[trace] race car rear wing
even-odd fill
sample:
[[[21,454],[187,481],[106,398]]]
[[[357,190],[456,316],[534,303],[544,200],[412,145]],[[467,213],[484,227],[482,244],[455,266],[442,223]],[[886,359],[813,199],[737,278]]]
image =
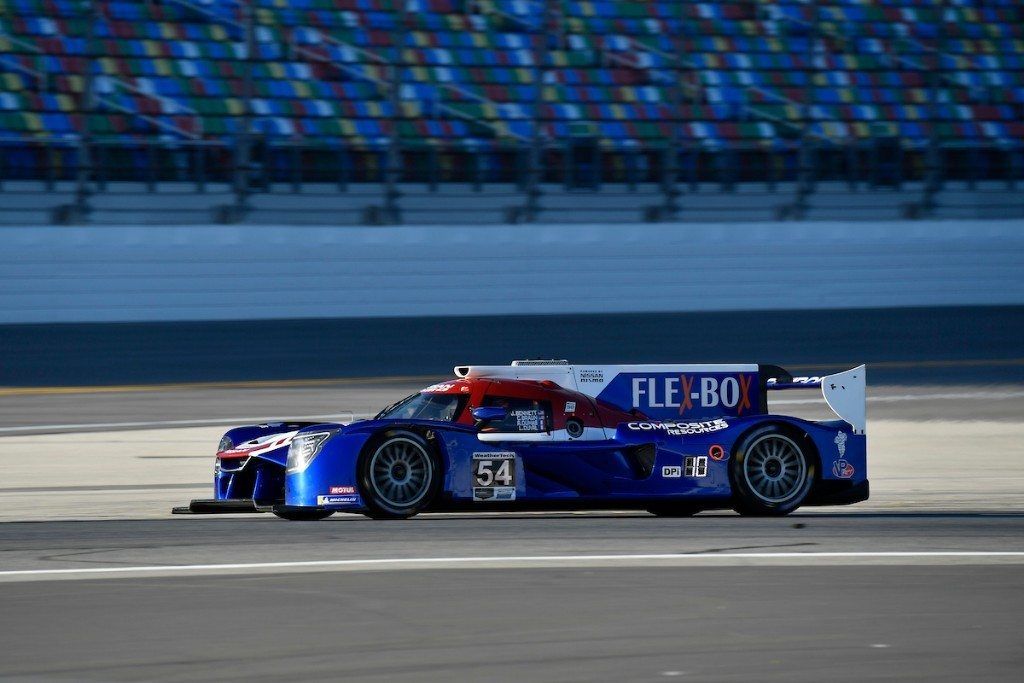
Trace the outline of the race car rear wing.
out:
[[[838,417],[852,425],[855,434],[864,434],[866,430],[866,365],[861,365],[855,368],[831,375],[819,376],[793,377],[780,368],[776,368],[779,372],[773,377],[768,378],[765,385],[768,390],[782,390],[820,388],[827,404]]]

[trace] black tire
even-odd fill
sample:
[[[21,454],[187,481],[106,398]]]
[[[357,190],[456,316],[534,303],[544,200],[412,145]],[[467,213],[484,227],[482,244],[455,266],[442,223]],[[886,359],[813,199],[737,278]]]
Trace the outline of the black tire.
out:
[[[742,515],[759,516],[784,516],[796,510],[806,499],[814,483],[816,472],[816,461],[801,438],[777,425],[768,425],[757,429],[746,435],[733,451],[730,468],[730,477],[734,494],[734,509]]]
[[[322,510],[313,508],[303,509],[274,510],[273,514],[278,517],[290,521],[318,521],[326,518],[332,515],[334,511],[328,510]]]
[[[659,502],[648,507],[647,511],[656,516],[661,517],[679,518],[684,517],[690,517],[702,511],[702,508],[691,503],[681,502]]]
[[[365,514],[374,519],[405,519],[415,515],[424,509],[432,502],[441,486],[441,468],[432,448],[422,437],[412,431],[391,431],[370,442],[361,455],[358,469],[360,490],[367,509]]]

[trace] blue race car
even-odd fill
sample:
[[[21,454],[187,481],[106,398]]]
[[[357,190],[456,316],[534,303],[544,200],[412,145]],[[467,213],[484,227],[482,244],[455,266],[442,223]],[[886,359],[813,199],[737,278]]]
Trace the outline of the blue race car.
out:
[[[199,513],[268,511],[289,520],[318,520],[337,512],[359,512],[378,519],[410,517],[423,511],[599,509],[644,509],[661,516],[684,516],[710,509],[732,508],[744,515],[786,515],[802,505],[850,504],[867,499],[865,366],[822,377],[797,377],[771,365],[666,365],[574,366],[565,361],[515,361],[509,366],[460,366],[452,379],[428,387],[382,410],[375,418],[346,424],[283,422],[233,428],[222,437],[216,457],[213,497],[173,511]],[[768,413],[767,396],[772,390],[819,388],[839,420],[813,421]]]

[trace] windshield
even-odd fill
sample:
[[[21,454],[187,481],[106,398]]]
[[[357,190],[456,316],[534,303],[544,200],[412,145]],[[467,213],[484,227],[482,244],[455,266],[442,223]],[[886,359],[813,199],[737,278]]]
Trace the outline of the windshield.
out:
[[[375,419],[418,419],[451,422],[455,421],[468,397],[466,395],[452,394],[417,393],[402,400],[384,409],[377,415]]]

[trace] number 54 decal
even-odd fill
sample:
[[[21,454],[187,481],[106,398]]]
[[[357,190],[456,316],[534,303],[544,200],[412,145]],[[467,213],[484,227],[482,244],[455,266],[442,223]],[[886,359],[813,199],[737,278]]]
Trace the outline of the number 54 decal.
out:
[[[472,454],[472,485],[474,501],[508,501],[515,500],[516,492],[516,463],[517,455],[512,452],[483,452]]]

